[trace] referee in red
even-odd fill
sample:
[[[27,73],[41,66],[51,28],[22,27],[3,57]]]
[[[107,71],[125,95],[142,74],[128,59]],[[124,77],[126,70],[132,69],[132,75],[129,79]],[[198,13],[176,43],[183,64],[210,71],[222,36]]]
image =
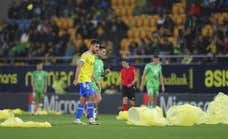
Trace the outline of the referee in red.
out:
[[[122,100],[122,109],[123,111],[127,111],[128,109],[128,99],[131,106],[131,107],[135,106],[135,91],[136,75],[136,71],[135,67],[130,65],[129,62],[130,61],[126,59],[122,59],[122,68],[120,72],[121,76],[121,84]]]

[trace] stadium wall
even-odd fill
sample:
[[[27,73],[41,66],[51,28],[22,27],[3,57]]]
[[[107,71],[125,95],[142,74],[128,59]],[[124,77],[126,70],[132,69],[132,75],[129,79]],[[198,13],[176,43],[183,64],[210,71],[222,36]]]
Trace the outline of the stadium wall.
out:
[[[213,93],[222,92],[227,93],[228,83],[228,65],[217,64],[215,65],[163,65],[163,73],[165,78],[166,92],[171,93],[178,93],[176,92],[185,93]],[[16,93],[23,92],[31,92],[31,79],[32,73],[35,69],[35,66],[0,66],[0,92],[12,92]],[[57,80],[62,80],[66,85],[65,92],[58,92],[60,93],[73,92],[77,92],[78,89],[73,86],[72,84],[74,76],[75,67],[71,66],[47,66],[43,68],[48,71],[48,92],[54,92],[52,85]],[[119,91],[119,86],[120,80],[119,71],[121,67],[111,67],[112,72],[105,75],[102,82],[102,86],[106,93],[115,93]],[[144,68],[145,67],[141,66],[137,68],[137,76],[138,80],[137,83],[137,87],[139,87],[141,74]],[[112,88],[111,92],[109,90]]]
[[[162,94],[159,98],[159,106],[161,106],[165,112],[172,106],[174,105],[178,105],[187,103],[200,107],[204,110],[206,110],[207,106],[208,106],[209,102],[213,100],[213,97],[217,94],[206,94],[202,93],[198,94],[192,94],[186,93],[188,94],[177,93],[173,94],[169,94],[165,93],[167,94]],[[46,96],[45,95],[44,104],[44,108],[48,110],[55,111],[60,111],[64,113],[70,114],[74,114],[76,109],[79,98],[80,97],[76,94],[68,94],[60,95],[50,94]],[[29,94],[27,93],[2,93],[4,94],[0,94],[0,109],[11,108],[20,108],[26,111],[30,109],[31,102],[29,99]],[[121,105],[121,93],[118,92],[117,94],[110,94],[112,95],[104,94],[102,95],[103,99],[100,105],[99,109],[99,113],[108,114],[116,114],[120,111]],[[139,106],[146,103],[147,99],[147,95],[143,93],[139,93],[137,94],[136,95],[136,100],[137,106]]]

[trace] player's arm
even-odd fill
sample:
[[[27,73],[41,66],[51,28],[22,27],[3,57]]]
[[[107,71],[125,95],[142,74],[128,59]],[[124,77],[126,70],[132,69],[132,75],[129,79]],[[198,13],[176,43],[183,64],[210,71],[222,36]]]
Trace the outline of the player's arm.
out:
[[[141,80],[140,90],[143,91],[144,86],[145,82],[145,74],[143,74]]]
[[[35,85],[34,81],[34,77],[33,76],[35,75],[32,75],[31,81],[32,91],[33,93],[34,91],[34,83]]]
[[[123,86],[122,85],[123,78],[122,69],[120,72],[120,87],[121,91]]]
[[[47,79],[48,75],[46,72],[45,84],[44,91],[45,94],[47,91],[47,81],[48,77]]]
[[[88,58],[86,54],[84,52],[81,56],[79,63],[77,65],[75,73],[75,78],[73,84],[76,86],[78,83],[79,74],[80,74],[82,66],[83,66],[86,61],[87,57]]]
[[[92,75],[92,80],[97,84],[95,85],[100,86],[100,83],[96,78],[95,74]]]
[[[162,71],[161,69],[160,76],[160,82],[162,89],[161,87],[162,91],[162,92],[166,92],[165,91],[164,78],[162,72]]]
[[[75,78],[73,84],[76,86],[78,83],[78,79],[81,69],[82,65],[83,67],[84,62],[82,61],[80,61],[77,65],[75,73]]]
[[[96,85],[99,86],[100,86],[100,82],[97,80],[96,76],[96,72],[98,72],[97,70],[98,68],[98,66],[95,60],[93,71],[92,77],[92,81],[95,82]]]
[[[148,70],[147,66],[146,66],[143,73],[141,80],[140,90],[143,91],[143,90],[145,83],[146,73],[147,75]]]
[[[134,79],[130,85],[131,86],[132,86],[136,83],[137,79],[136,70],[134,67],[134,73],[133,71],[134,77]]]

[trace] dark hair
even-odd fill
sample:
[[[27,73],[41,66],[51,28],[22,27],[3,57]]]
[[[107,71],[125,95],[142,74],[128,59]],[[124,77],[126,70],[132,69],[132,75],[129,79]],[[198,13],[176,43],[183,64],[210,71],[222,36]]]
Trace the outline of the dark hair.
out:
[[[43,64],[43,61],[40,60],[36,62],[36,65]]]
[[[121,61],[124,62],[128,63],[128,64],[132,63],[132,59],[128,58],[122,58]]]
[[[93,45],[96,44],[100,44],[100,41],[98,40],[94,39],[90,41],[92,42],[89,44]]]
[[[158,54],[154,54],[153,57],[154,58],[159,58],[159,55]]]
[[[107,48],[103,45],[100,45],[99,49],[105,49]]]

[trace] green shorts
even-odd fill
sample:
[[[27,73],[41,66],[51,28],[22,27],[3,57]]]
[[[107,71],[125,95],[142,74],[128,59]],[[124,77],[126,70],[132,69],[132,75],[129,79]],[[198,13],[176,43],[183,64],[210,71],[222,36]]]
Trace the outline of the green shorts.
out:
[[[33,93],[33,97],[35,104],[39,104],[42,100],[43,102],[44,96],[44,92],[40,91],[36,91]]]
[[[95,93],[101,93],[101,87],[97,86],[95,82],[92,82],[92,87]]]
[[[159,96],[159,85],[155,85],[157,86],[153,85],[154,86],[151,85],[147,85],[146,88],[147,86],[147,91],[148,95],[153,96],[157,96],[155,97]]]

